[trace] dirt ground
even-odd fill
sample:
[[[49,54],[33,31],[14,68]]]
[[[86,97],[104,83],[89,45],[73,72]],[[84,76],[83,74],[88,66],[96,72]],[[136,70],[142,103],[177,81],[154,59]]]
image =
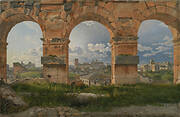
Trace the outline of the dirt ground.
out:
[[[79,112],[78,110],[67,107],[46,108],[34,107],[23,112],[14,114],[6,115],[0,115],[0,117],[180,117],[180,104],[164,104],[166,105],[158,106],[134,106],[118,108],[114,108],[111,112]]]

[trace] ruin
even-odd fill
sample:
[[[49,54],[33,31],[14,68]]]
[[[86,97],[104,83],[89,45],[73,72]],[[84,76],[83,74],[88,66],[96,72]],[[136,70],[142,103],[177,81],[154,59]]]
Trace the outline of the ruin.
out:
[[[158,0],[154,1],[148,0],[102,0],[14,0],[8,1],[0,1],[0,71],[0,78],[6,79],[7,38],[7,36],[12,27],[21,22],[26,21],[31,21],[35,22],[39,24],[42,30],[44,38],[42,39],[43,43],[43,55],[42,60],[44,77],[50,78],[52,81],[62,83],[68,83],[68,56],[69,36],[73,28],[78,24],[84,21],[90,20],[98,22],[102,24],[107,28],[111,35],[111,40],[110,40],[112,47],[112,84],[129,84],[136,83],[137,75],[137,65],[139,61],[137,54],[137,43],[138,37],[137,35],[140,24],[145,20],[152,19],[160,20],[161,21],[168,25],[170,30],[172,31],[174,43],[174,83],[177,83],[180,78],[180,34],[179,36],[180,27],[179,22],[180,24],[180,4],[179,0]]]

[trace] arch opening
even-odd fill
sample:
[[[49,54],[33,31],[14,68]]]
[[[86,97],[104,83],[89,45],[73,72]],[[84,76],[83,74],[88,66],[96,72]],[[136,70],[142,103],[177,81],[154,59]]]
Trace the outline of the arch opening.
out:
[[[69,48],[69,79],[71,83],[78,81],[80,81],[84,84],[89,85],[107,85],[111,83],[111,44],[110,46],[111,35],[108,29],[102,24],[96,21],[91,20],[87,20],[82,22],[75,26],[71,32],[69,37],[70,41]]]
[[[173,68],[174,60],[174,54],[173,39],[174,35],[173,34],[169,28],[169,26],[165,24],[165,23],[158,20],[146,20],[141,23],[138,33],[139,40],[138,41],[138,54],[140,58],[140,63],[138,66],[138,71],[140,79],[140,81],[144,82],[153,83],[173,83],[173,77],[174,71],[173,73],[174,66]]]
[[[40,25],[34,21],[30,20],[26,19],[28,20],[22,21],[18,20],[8,25],[8,22],[7,24],[7,28],[5,28],[4,34],[5,34],[2,39],[1,42],[3,46],[1,49],[1,61],[2,61],[4,65],[2,69],[5,71],[3,76],[2,76],[6,81],[10,82],[16,79],[22,78],[38,78],[42,77],[42,66],[40,60],[41,62],[42,50],[42,43],[40,39],[41,38],[43,37],[42,31]],[[15,25],[15,22],[19,22],[17,23]]]

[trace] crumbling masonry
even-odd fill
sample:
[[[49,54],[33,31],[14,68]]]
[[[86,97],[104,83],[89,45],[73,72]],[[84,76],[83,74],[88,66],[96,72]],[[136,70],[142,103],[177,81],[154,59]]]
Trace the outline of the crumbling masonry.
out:
[[[51,82],[68,83],[68,56],[69,36],[73,28],[78,24],[84,21],[90,20],[98,22],[106,26],[111,35],[112,55],[112,84],[127,84],[136,83],[137,77],[137,65],[139,61],[137,54],[137,44],[138,36],[137,38],[138,29],[141,23],[145,20],[154,19],[159,20],[163,22],[168,25],[173,34],[174,46],[174,83],[177,83],[180,78],[180,37],[179,33],[180,29],[180,24],[179,26],[180,19],[179,12],[180,14],[179,0],[147,0],[149,1],[141,0],[73,0],[25,0],[27,1],[20,0],[8,1],[0,1],[0,78],[4,78],[6,81],[6,76],[7,40],[7,36],[12,27],[21,22],[26,21],[31,21],[35,22],[39,24],[42,30],[44,38],[42,39],[43,43],[43,55],[42,60],[44,77],[49,78]]]

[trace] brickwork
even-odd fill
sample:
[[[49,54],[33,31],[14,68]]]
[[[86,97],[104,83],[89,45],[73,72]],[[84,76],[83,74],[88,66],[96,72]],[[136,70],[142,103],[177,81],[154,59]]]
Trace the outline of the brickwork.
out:
[[[27,69],[19,63],[13,63],[13,72],[14,78],[17,78],[17,76],[20,72],[21,73],[23,72]]]
[[[107,28],[110,33],[111,37],[112,51],[112,84],[135,83],[137,76],[137,65],[133,63],[128,65],[116,64],[116,56],[126,55],[127,56],[137,56],[137,35],[140,24],[145,20],[152,19],[156,19],[161,21],[167,24],[170,28],[173,34],[174,40],[180,40],[177,37],[180,29],[179,2],[178,0],[160,0],[152,1],[150,0],[146,1],[138,0],[140,1],[120,0],[79,0],[26,0],[28,1],[19,0],[9,1],[5,0],[0,2],[0,42],[1,46],[0,51],[0,77],[6,79],[6,46],[7,36],[12,27],[21,22],[26,21],[31,21],[35,22],[39,24],[42,30],[44,38],[43,41],[43,57],[50,56],[58,57],[51,60],[56,62],[49,64],[43,63],[44,67],[44,74],[45,76],[49,75],[56,79],[62,79],[58,81],[61,83],[67,83],[68,79],[68,49],[69,37],[72,30],[76,25],[84,21],[91,20],[96,21],[102,24]],[[174,79],[174,83],[180,76],[180,70],[178,62],[179,60],[178,56],[180,55],[178,49],[180,46],[179,44],[175,43],[175,49],[174,54],[175,58],[174,63],[175,61],[174,72],[175,72]],[[62,60],[63,57],[63,64],[60,63],[55,60]]]

